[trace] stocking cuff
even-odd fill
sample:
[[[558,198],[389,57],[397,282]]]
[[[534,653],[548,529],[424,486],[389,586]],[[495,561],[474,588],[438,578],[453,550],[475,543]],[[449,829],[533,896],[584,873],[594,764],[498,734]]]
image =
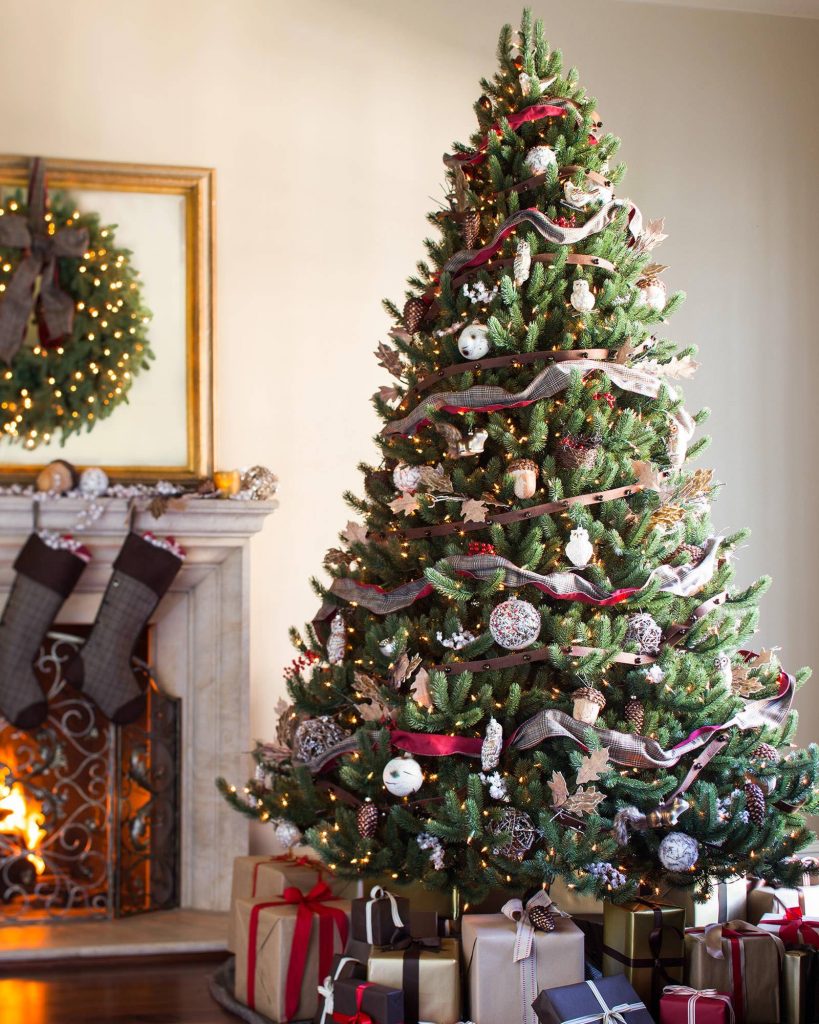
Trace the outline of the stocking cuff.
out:
[[[85,560],[72,552],[64,549],[55,549],[48,545],[36,534],[31,534],[15,560],[14,567],[16,572],[48,588],[65,599],[74,588],[86,564]]]
[[[142,583],[154,591],[158,598],[163,596],[180,569],[182,562],[176,555],[145,540],[136,533],[130,532],[113,564],[114,569]]]

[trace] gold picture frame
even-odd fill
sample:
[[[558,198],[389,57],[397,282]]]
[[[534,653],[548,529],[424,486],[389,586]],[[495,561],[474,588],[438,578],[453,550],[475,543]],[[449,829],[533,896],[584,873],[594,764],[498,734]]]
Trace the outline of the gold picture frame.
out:
[[[37,462],[38,448],[27,454],[27,461],[8,461],[9,449],[0,448],[0,482],[31,480],[43,465],[53,458],[64,458],[81,464],[101,464],[111,479],[121,482],[143,482],[161,479],[186,484],[213,474],[214,435],[213,414],[213,374],[215,302],[214,272],[215,250],[215,170],[207,168],[152,165],[44,158],[48,190],[64,191],[81,199],[82,193],[142,193],[148,196],[178,197],[184,254],[180,256],[180,279],[184,279],[185,412],[184,429],[180,414],[178,448],[185,451],[184,458],[175,458],[171,464],[129,464],[127,454],[109,464],[72,458],[70,438],[64,451],[51,451]],[[31,166],[31,157],[0,156],[0,190],[26,188]],[[116,426],[116,412],[95,430]]]

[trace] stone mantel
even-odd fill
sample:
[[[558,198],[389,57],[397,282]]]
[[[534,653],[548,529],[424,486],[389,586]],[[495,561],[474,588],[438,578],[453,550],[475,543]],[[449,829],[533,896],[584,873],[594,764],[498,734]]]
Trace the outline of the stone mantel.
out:
[[[259,531],[278,503],[192,498],[156,519],[145,508],[150,499],[138,499],[134,529],[174,536],[187,550],[186,562],[152,617],[151,662],[160,686],[182,700],[182,858],[181,903],[184,908],[212,911],[228,908],[232,860],[248,849],[248,823],[225,803],[213,785],[217,775],[242,780],[247,777],[250,742],[249,600],[250,588],[250,538]],[[77,529],[78,518],[90,503],[77,497],[39,501],[39,528],[74,535],[88,546],[93,558],[56,620],[59,627],[92,622],[110,576],[112,563],[126,535],[129,521],[128,499],[100,497],[101,516],[82,530]],[[13,561],[34,525],[32,496],[0,495],[0,609],[13,579]]]

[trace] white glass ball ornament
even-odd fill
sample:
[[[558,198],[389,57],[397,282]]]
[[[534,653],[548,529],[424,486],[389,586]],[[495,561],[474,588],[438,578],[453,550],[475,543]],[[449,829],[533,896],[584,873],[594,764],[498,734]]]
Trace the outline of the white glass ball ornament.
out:
[[[423,769],[415,759],[409,756],[404,756],[391,759],[384,768],[382,778],[386,788],[393,796],[404,797],[420,789],[424,781]]]
[[[421,467],[417,466],[411,466],[404,463],[398,463],[393,470],[393,482],[398,491],[404,493],[408,492],[413,493],[418,489],[421,481]]]
[[[274,834],[277,841],[284,847],[288,849],[300,843],[303,837],[301,830],[295,825],[285,819],[279,819],[275,827]]]
[[[565,552],[568,559],[577,567],[583,567],[587,565],[593,556],[593,547],[590,541],[587,530],[583,527],[577,527],[571,531],[570,539],[565,547]]]
[[[695,839],[682,832],[672,832],[665,836],[660,844],[658,852],[659,858],[662,864],[667,870],[677,872],[685,872],[691,870],[697,862],[699,855],[699,844]]]
[[[484,358],[490,350],[490,344],[486,327],[480,324],[473,323],[466,326],[458,338],[458,350],[465,359],[475,360]]]
[[[545,145],[540,145],[531,148],[527,153],[524,162],[527,169],[531,172],[532,176],[545,173],[549,167],[557,164],[557,159],[553,149]]]
[[[491,635],[497,644],[507,650],[520,650],[529,646],[538,638],[541,627],[541,618],[536,608],[527,601],[511,598],[495,607],[490,617],[489,626]]]
[[[107,489],[109,485],[109,478],[103,469],[99,467],[87,467],[80,475],[78,487],[80,491],[84,496],[91,497],[97,497],[103,494]]]
[[[595,296],[590,290],[588,281],[584,279],[578,279],[574,281],[570,298],[571,304],[575,310],[582,313],[589,312],[594,308],[596,300]]]

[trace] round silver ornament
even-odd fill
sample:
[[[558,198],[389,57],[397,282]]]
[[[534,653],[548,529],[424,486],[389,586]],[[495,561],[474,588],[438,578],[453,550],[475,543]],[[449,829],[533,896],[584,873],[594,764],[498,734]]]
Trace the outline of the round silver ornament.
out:
[[[480,359],[486,356],[491,348],[486,327],[480,324],[474,323],[466,326],[458,338],[458,350],[464,358],[472,360]]]
[[[626,634],[626,642],[632,642],[637,644],[640,653],[652,655],[659,652],[662,640],[662,629],[650,614],[645,612],[640,612],[629,616]]]
[[[109,488],[109,478],[103,469],[99,467],[89,467],[81,472],[78,485],[80,492],[87,497],[97,497],[103,494]]]
[[[541,618],[536,608],[527,601],[512,598],[495,607],[490,617],[489,626],[491,635],[497,644],[507,650],[520,650],[529,646],[538,638],[541,627]]]
[[[260,465],[255,465],[241,471],[240,480],[241,491],[247,493],[252,500],[270,500],[277,491],[278,479],[268,468]]]
[[[509,839],[503,845],[493,849],[493,853],[513,860],[522,860],[525,854],[533,845],[536,835],[536,829],[531,819],[526,813],[513,808],[507,808],[490,827],[492,835],[509,834]]]
[[[662,864],[667,870],[677,872],[687,872],[693,868],[699,858],[699,844],[695,839],[682,832],[672,832],[665,836],[660,844],[658,852],[659,858]]]
[[[420,789],[424,780],[423,770],[420,764],[413,758],[409,756],[402,756],[391,759],[384,768],[382,777],[385,786],[392,795],[399,797],[404,797]]]
[[[411,466],[404,463],[398,463],[393,470],[393,482],[397,490],[403,493],[408,492],[415,492],[419,487],[421,480],[421,467],[417,466]]]
[[[303,835],[300,829],[291,822],[281,819],[275,824],[274,835],[278,843],[287,850],[301,842]]]
[[[331,718],[327,716],[320,716],[302,721],[295,730],[293,741],[293,756],[296,761],[308,763],[321,758],[338,743],[350,734]]]

